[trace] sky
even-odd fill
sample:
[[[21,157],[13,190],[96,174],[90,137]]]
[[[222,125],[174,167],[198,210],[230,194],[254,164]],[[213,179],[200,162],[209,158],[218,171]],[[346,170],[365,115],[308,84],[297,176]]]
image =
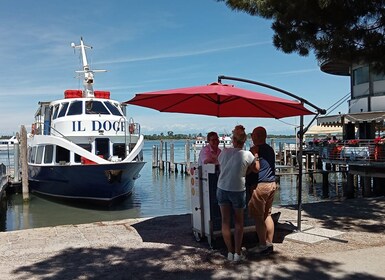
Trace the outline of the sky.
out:
[[[230,10],[224,3],[213,0],[113,0],[109,1],[101,0],[64,1],[54,0],[3,0],[0,14],[0,135],[14,135],[24,125],[29,131],[39,102],[63,98],[65,89],[82,89],[82,82],[76,76],[75,71],[81,69],[80,55],[71,48],[72,41],[78,45],[82,36],[85,43],[93,47],[87,54],[92,69],[106,69],[106,73],[95,73],[94,90],[111,90],[111,98],[123,102],[133,98],[137,93],[209,84],[217,81],[219,74],[257,81],[280,88],[299,96],[324,109],[328,109],[351,90],[349,78],[322,73],[313,54],[303,58],[296,53],[286,54],[276,49],[272,42],[273,32],[271,28],[271,21],[242,12]],[[186,114],[162,113],[152,109],[129,105],[127,116],[140,123],[143,134],[156,134],[169,132],[187,134],[206,133],[213,130],[221,134],[230,133],[235,125],[242,124],[249,133],[256,126],[265,126],[269,134],[293,135],[299,124],[299,117],[282,119],[252,118],[222,118]],[[265,88],[245,83],[224,80],[221,82],[287,99],[293,98]],[[348,111],[345,103],[330,114]],[[311,121],[312,117],[305,117],[305,125]]]

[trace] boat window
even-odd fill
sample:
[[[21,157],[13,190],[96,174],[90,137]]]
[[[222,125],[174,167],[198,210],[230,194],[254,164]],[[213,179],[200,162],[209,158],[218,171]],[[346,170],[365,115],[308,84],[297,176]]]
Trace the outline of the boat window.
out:
[[[53,108],[53,119],[56,119],[58,114],[58,112],[59,104],[56,104]]]
[[[51,145],[46,145],[45,149],[44,158],[44,163],[52,163],[53,159],[53,147],[55,146]]]
[[[122,114],[116,106],[117,105],[112,104],[109,102],[105,102],[105,104],[112,114],[118,116],[122,116]]]
[[[41,164],[42,162],[43,154],[44,150],[44,146],[38,146],[37,150],[36,161],[37,164]]]
[[[91,144],[77,144],[77,145],[90,152],[91,152],[92,148]],[[81,161],[81,156],[75,153],[75,160],[74,158],[75,162],[76,162],[80,163]]]
[[[65,114],[67,110],[69,103],[67,102],[64,103],[63,102],[60,110],[60,111],[58,115],[58,118],[65,116]]]
[[[35,162],[35,159],[36,147],[32,147],[34,148],[29,148],[28,151],[28,162],[33,163]]]
[[[107,138],[98,138],[96,139],[95,140],[95,145],[96,155],[101,156],[105,159],[108,159],[110,154],[109,153],[109,139]]]
[[[86,102],[86,114],[109,114],[108,110],[107,109],[102,102],[98,101],[91,100]]]
[[[36,147],[32,147],[29,151],[29,162],[31,163],[35,163],[35,157],[36,151]]]
[[[120,158],[120,159],[124,159],[125,157],[126,150],[125,147],[126,145],[123,143],[117,143],[113,144],[113,156],[116,156]]]
[[[77,100],[79,101],[75,101],[71,102],[67,113],[67,117],[69,115],[81,115],[82,113],[82,103],[84,102]]]
[[[70,151],[60,146],[57,146],[56,149],[56,163],[67,162],[71,161],[70,160]]]

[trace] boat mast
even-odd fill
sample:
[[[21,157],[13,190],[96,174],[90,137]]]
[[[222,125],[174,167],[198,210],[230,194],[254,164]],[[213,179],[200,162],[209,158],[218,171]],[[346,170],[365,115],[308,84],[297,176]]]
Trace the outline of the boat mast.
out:
[[[74,71],[77,73],[83,73],[84,75],[83,84],[84,86],[83,97],[94,97],[93,83],[94,81],[94,73],[97,72],[106,72],[106,70],[90,70],[90,66],[88,64],[86,53],[86,48],[91,49],[93,48],[89,46],[88,46],[83,43],[83,38],[81,37],[80,41],[80,45],[75,45],[75,43],[71,43],[71,46],[75,49],[77,48],[81,50],[83,66],[83,70],[79,71]]]

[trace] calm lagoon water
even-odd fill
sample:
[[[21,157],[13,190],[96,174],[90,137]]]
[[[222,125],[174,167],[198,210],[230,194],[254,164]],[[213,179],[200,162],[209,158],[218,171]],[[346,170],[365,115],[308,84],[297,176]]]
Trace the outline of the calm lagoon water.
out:
[[[147,162],[141,172],[141,176],[136,182],[134,192],[129,198],[109,208],[98,208],[92,209],[79,206],[62,204],[31,194],[29,203],[23,203],[21,194],[9,195],[0,205],[0,231],[6,231],[69,224],[76,224],[132,218],[170,215],[191,213],[190,176],[184,174],[163,172],[152,168],[152,146],[159,145],[159,141],[146,141],[144,148],[144,157]],[[296,177],[292,176],[281,176],[280,189],[276,193],[274,205],[291,205],[297,203]],[[303,181],[302,201],[306,203],[322,200],[322,181],[320,177],[315,176],[316,183],[312,185],[305,175]],[[172,142],[175,148],[175,162],[185,161],[185,140],[179,140],[168,143],[168,148]],[[330,180],[330,198],[338,196],[341,191],[341,177],[331,175]],[[276,139],[275,143],[293,143],[294,139]],[[194,153],[192,149],[190,159],[194,161]],[[1,156],[0,162],[5,163]]]

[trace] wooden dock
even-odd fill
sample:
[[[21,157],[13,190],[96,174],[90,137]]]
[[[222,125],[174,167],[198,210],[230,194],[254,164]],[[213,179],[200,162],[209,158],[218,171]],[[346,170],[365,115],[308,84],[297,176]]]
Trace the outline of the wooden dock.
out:
[[[152,148],[152,168],[159,168],[157,169],[175,173],[179,172],[185,174],[190,174],[190,167],[191,163],[190,156],[190,144],[189,140],[186,140],[184,154],[185,161],[179,162],[175,162],[175,154],[174,143],[170,143],[169,148],[169,155],[168,152],[168,143],[162,140],[161,140],[159,146],[154,145]]]

